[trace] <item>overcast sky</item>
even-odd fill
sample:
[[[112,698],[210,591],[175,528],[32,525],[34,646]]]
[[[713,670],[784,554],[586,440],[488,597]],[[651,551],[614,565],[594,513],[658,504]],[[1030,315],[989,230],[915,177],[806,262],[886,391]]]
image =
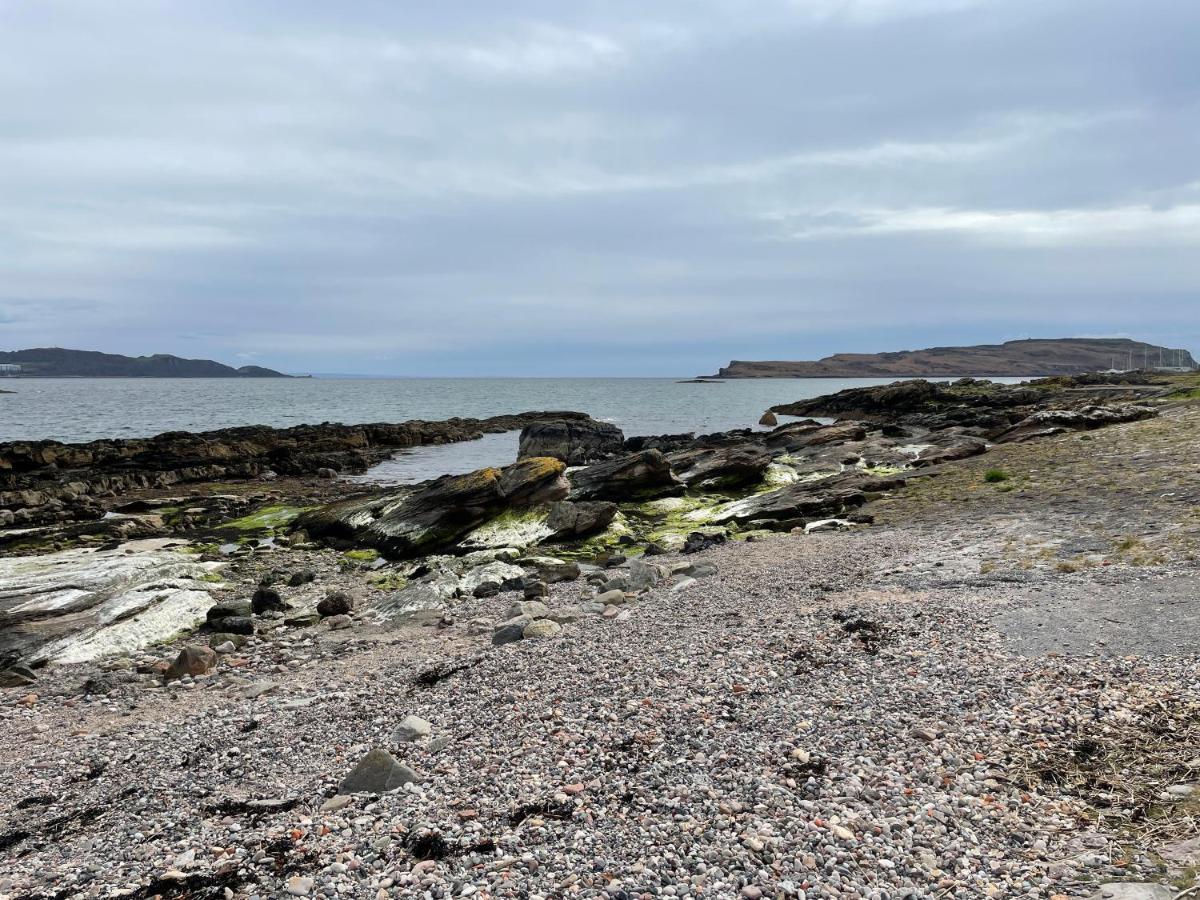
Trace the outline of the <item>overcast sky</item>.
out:
[[[0,0],[0,349],[55,345],[135,354],[165,352],[302,371],[407,374],[696,374],[735,358],[794,358],[1039,336],[1126,335],[1200,350],[1200,4],[1189,0],[572,0],[417,3],[309,0],[187,2]]]

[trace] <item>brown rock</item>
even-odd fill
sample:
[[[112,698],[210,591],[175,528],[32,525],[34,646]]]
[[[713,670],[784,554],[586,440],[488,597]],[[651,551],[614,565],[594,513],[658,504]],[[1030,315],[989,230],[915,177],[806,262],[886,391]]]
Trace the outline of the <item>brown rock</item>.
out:
[[[192,645],[183,648],[165,674],[165,679],[169,681],[178,679],[185,675],[195,676],[204,674],[212,670],[216,665],[218,656],[211,647],[196,645]]]

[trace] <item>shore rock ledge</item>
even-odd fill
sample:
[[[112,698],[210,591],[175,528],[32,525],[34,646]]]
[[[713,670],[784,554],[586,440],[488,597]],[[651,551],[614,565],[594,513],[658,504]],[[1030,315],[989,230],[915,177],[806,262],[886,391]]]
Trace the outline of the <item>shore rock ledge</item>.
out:
[[[485,468],[465,475],[444,476],[414,490],[343,501],[306,513],[295,523],[313,537],[346,541],[375,548],[391,558],[408,558],[448,548],[472,530],[506,512],[523,511],[564,499],[569,491],[562,461],[547,457],[535,457],[501,468]]]

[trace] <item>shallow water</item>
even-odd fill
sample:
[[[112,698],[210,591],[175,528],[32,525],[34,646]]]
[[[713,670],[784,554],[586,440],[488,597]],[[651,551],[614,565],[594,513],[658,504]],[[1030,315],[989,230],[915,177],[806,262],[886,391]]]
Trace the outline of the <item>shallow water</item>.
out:
[[[630,435],[695,431],[699,433],[753,426],[767,407],[852,387],[884,383],[894,379],[749,379],[707,384],[683,384],[674,379],[622,378],[556,379],[128,379],[0,379],[0,387],[17,393],[0,395],[0,441],[46,439],[74,442],[106,438],[145,436],[173,430],[201,431],[240,425],[261,424],[279,427],[326,422],[358,423],[488,416],[532,410],[577,410],[617,425]],[[403,452],[371,473],[372,480],[408,482],[514,460],[517,435],[486,435],[482,440]]]

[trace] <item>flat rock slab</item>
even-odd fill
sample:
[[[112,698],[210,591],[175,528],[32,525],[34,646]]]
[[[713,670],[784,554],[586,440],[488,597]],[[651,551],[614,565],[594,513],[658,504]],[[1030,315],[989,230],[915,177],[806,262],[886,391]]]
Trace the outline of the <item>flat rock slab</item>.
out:
[[[11,654],[33,662],[78,663],[116,652],[130,652],[199,624],[212,604],[210,577],[225,564],[205,561],[179,550],[180,541],[155,539],[128,542],[113,550],[78,548],[37,556],[0,558],[0,656]]]
[[[1027,604],[1001,613],[994,622],[1021,654],[1038,655],[1053,652],[1066,654],[1145,655],[1176,655],[1200,653],[1200,578],[1188,577],[1136,578],[1110,584],[1074,583],[1064,578],[1030,591]]]

